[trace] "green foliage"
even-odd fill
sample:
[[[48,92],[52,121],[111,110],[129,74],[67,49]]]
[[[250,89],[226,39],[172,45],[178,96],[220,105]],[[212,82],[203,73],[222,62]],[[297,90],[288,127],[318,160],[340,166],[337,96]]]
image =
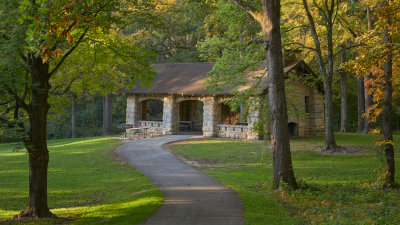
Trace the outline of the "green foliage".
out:
[[[204,2],[195,0],[161,0],[159,1],[151,1],[145,11],[140,17],[129,20],[130,23],[125,32],[133,35],[133,39],[137,41],[143,46],[150,49],[158,55],[157,63],[163,63],[186,62],[196,62],[201,61],[197,47],[198,41],[205,36],[204,23],[213,9],[213,4],[204,4]]]
[[[49,204],[58,216],[75,218],[70,224],[136,224],[153,213],[158,207],[162,200],[162,193],[152,185],[148,178],[130,166],[118,160],[111,151],[121,144],[118,140],[101,138],[81,138],[75,139],[49,141],[49,148],[51,160],[49,167]],[[26,203],[25,195],[28,190],[27,180],[28,166],[27,155],[23,152],[13,152],[14,144],[0,144],[0,223],[14,215],[19,213],[20,209],[24,207]],[[48,219],[16,222],[9,224],[59,224],[64,221]]]
[[[89,94],[93,95],[97,94],[106,95],[110,93],[115,93],[124,88],[131,88],[139,82],[145,87],[149,87],[152,82],[152,78],[155,74],[151,71],[150,64],[155,57],[154,53],[142,47],[137,47],[137,42],[132,41],[132,36],[128,36],[115,33],[107,33],[99,32],[86,42],[81,44],[69,58],[65,62],[59,72],[52,80],[52,85],[56,87],[54,91],[57,92],[58,87],[62,88],[73,82],[71,89],[72,92],[78,95],[83,94]]]
[[[76,133],[77,137],[83,137],[98,136],[102,134],[103,118],[103,97],[99,96],[90,96],[78,98],[76,109]],[[64,108],[62,112],[56,111],[51,111],[49,114],[47,137],[51,139],[67,138],[71,137],[71,109],[70,105]],[[125,124],[126,99],[126,95],[120,95],[118,96],[114,96],[113,101],[112,116],[113,118],[112,123],[113,132],[117,135],[123,131],[118,129],[118,125]],[[69,99],[68,103],[71,103]]]
[[[125,87],[129,88],[136,84],[140,81],[143,86],[149,86],[154,75],[151,69],[150,65],[155,56],[151,51],[139,46],[132,36],[124,35],[124,30],[138,15],[142,15],[150,1],[135,2],[122,0],[101,1],[51,0],[30,1],[4,0],[0,4],[0,121],[24,136],[29,127],[28,115],[33,99],[33,89],[37,83],[32,84],[32,73],[38,69],[37,65],[32,62],[36,60],[43,63],[40,80],[50,84],[48,101],[51,107],[49,120],[63,118],[65,113],[64,109],[68,104],[67,98],[64,94],[72,92],[79,95],[86,94],[103,94],[114,93]]]
[[[313,138],[291,139],[293,165],[296,171],[301,189],[297,191],[288,192],[284,188],[276,190],[272,189],[272,155],[270,150],[265,151],[266,146],[260,142],[245,142],[205,140],[190,141],[172,144],[173,152],[188,159],[203,162],[202,171],[238,191],[243,203],[245,211],[245,224],[326,224],[398,224],[400,209],[398,202],[400,198],[397,190],[381,190],[377,184],[377,166],[375,153],[369,150],[361,154],[335,155],[320,154],[313,149],[323,144],[323,136]],[[350,146],[372,149],[374,144],[375,135],[335,134],[337,143],[342,146]],[[396,147],[400,141],[400,136],[394,136]],[[258,159],[265,153],[266,161],[262,162]]]

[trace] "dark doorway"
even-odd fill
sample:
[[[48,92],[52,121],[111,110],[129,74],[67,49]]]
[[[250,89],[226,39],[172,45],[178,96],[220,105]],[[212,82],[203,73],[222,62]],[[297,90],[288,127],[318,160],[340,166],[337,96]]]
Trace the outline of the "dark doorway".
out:
[[[163,101],[156,99],[150,99],[148,100],[142,101],[141,110],[142,108],[141,116],[141,120],[154,121],[162,121],[163,119]]]
[[[289,124],[288,122],[289,136],[292,137],[297,137],[298,135],[298,127],[297,123],[290,122]]]
[[[197,132],[201,132],[203,127],[203,102],[196,100],[187,100],[179,103],[179,130],[183,132],[190,132],[194,131]]]

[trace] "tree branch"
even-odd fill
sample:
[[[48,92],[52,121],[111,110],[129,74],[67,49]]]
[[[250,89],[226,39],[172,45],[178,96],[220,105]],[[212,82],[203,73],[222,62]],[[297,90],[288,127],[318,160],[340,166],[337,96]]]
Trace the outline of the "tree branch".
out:
[[[83,39],[86,35],[89,30],[90,26],[88,26],[84,31],[83,33],[73,47],[70,49],[68,51],[62,58],[49,74],[49,78],[56,72],[65,60],[79,45],[82,41]]]
[[[313,3],[316,8],[321,12],[327,21],[328,21],[328,18],[324,10],[317,4],[315,0],[313,0]],[[303,4],[304,6],[304,3]],[[311,13],[310,14],[311,16]]]
[[[310,11],[308,7],[307,0],[302,0],[304,8],[306,12],[307,18],[308,18],[311,29],[311,33],[314,41],[315,48],[316,54],[317,52],[317,57],[322,76],[325,78],[327,76],[326,71],[325,64],[323,60],[321,48],[319,38],[316,29],[314,20]],[[314,2],[316,1],[314,0],[313,0]]]
[[[18,96],[16,92],[14,92],[11,88],[7,87],[5,87],[5,89],[10,95],[14,97],[16,101],[21,107],[27,111],[30,111],[30,109],[29,105],[26,104],[23,99],[22,99]]]
[[[256,44],[260,44],[264,43],[264,38],[255,38],[250,40],[245,44],[247,45],[254,44],[252,43]]]
[[[73,78],[67,85],[63,91],[59,92],[55,91],[59,88],[65,85],[61,85],[55,88],[51,91],[50,90],[50,94],[62,96],[60,95],[63,95],[69,91],[72,85],[75,81],[81,77],[82,76],[77,76]]]
[[[301,43],[297,42],[293,42],[291,43],[283,44],[283,46],[297,45],[302,47],[300,48],[308,49],[314,51],[316,51],[316,49],[311,47],[309,47]]]
[[[261,24],[263,23],[262,13],[260,12],[256,9],[250,5],[246,3],[241,0],[230,0],[231,2],[235,4],[241,8],[249,14],[256,20]]]
[[[347,26],[348,24],[346,20],[342,19],[339,17],[338,18],[339,23],[349,31],[354,38],[356,38],[360,35],[358,35],[348,26]],[[344,24],[345,23],[347,24]]]
[[[334,25],[338,14],[339,8],[339,0],[337,0],[336,7],[336,9],[335,14],[333,18],[332,22]],[[332,0],[333,2],[335,1],[333,0]]]
[[[308,28],[311,26],[309,25],[298,25],[300,26],[291,27],[287,29],[282,29],[282,31],[287,32],[289,32],[296,29],[301,28]]]
[[[18,52],[18,53],[24,62],[27,63],[28,61],[27,57],[20,52]],[[10,37],[8,37],[5,33],[1,32],[0,31],[1,37],[2,37],[8,41],[10,41]]]

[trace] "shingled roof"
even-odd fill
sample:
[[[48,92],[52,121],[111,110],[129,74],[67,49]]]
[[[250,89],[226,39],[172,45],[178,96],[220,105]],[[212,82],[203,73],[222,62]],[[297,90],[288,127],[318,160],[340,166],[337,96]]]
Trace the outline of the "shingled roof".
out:
[[[207,73],[212,69],[215,63],[204,62],[202,63],[185,63],[163,64],[153,64],[153,71],[157,73],[153,83],[150,89],[145,88],[138,85],[133,89],[124,91],[125,93],[140,94],[173,94],[196,95],[207,95],[216,94],[206,90],[205,81],[207,77]],[[301,60],[293,64],[284,68],[284,72],[287,73],[295,69],[301,68],[305,72],[315,75],[302,59]],[[217,94],[227,95],[231,94],[229,90],[224,92],[220,92]],[[263,79],[265,83],[267,79]]]

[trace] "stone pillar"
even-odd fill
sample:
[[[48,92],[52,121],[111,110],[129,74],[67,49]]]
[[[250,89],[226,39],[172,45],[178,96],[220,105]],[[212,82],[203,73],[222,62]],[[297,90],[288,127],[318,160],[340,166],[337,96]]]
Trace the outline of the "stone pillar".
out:
[[[203,136],[210,137],[216,136],[218,127],[217,126],[219,122],[220,124],[220,120],[221,114],[220,116],[221,111],[220,104],[218,104],[216,97],[208,97],[202,102],[204,103],[203,110]]]
[[[126,124],[131,124],[135,127],[137,127],[139,124],[140,117],[141,107],[140,103],[138,99],[138,96],[134,94],[127,94],[127,98],[126,117]]]
[[[170,134],[177,134],[179,130],[179,103],[176,102],[176,98],[173,96],[165,96],[163,102],[163,127],[164,129],[163,134],[169,135]]]
[[[260,139],[260,136],[258,132],[253,129],[255,127],[256,123],[258,123],[260,119],[260,112],[258,104],[257,106],[251,106],[249,109],[247,120],[248,124],[247,139],[253,140],[257,140]]]

